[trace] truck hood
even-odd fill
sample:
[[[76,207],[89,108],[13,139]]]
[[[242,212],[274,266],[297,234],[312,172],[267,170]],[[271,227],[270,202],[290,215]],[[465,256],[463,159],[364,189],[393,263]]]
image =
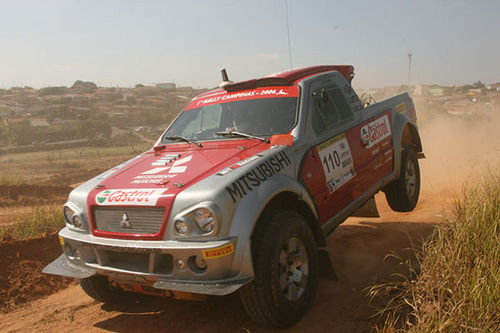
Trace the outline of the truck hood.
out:
[[[216,142],[205,142],[203,148],[193,147],[192,145],[180,144],[167,145],[165,149],[157,151],[151,150],[140,156],[124,167],[113,172],[99,183],[95,189],[90,193],[89,200],[90,205],[111,206],[165,206],[169,204],[163,200],[171,201],[179,192],[204,178],[220,171],[233,164],[251,157],[270,148],[267,143],[245,140],[228,140]]]

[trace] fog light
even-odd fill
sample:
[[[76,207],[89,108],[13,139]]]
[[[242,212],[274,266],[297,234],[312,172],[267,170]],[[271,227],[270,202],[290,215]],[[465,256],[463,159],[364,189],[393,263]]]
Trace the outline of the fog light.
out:
[[[206,269],[207,265],[206,261],[204,260],[202,256],[197,256],[199,255],[195,256],[195,261],[194,259],[195,264],[198,269],[202,270]]]
[[[203,256],[198,255],[194,255],[189,257],[187,261],[187,265],[192,272],[196,274],[202,274],[206,273],[207,269],[207,264],[203,257]]]
[[[178,270],[184,271],[186,266],[183,260],[179,259],[176,260],[176,265]]]
[[[72,219],[73,225],[76,227],[80,228],[82,225],[81,217],[77,215],[74,215]]]
[[[183,221],[182,220],[179,220],[175,221],[175,228],[177,232],[177,233],[181,234],[185,234],[187,233],[189,229],[187,224]]]

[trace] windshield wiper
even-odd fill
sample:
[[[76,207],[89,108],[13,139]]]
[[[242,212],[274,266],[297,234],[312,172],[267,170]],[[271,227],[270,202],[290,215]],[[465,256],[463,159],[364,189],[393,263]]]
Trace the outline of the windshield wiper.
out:
[[[188,143],[193,144],[199,147],[203,147],[201,143],[194,140],[190,139],[180,136],[164,136],[163,139],[179,141],[187,142]]]
[[[236,131],[232,131],[231,130],[222,132],[217,132],[214,134],[221,136],[232,136],[245,138],[250,139],[254,139],[266,142],[266,143],[270,143],[270,140],[267,138],[260,137],[249,134]]]

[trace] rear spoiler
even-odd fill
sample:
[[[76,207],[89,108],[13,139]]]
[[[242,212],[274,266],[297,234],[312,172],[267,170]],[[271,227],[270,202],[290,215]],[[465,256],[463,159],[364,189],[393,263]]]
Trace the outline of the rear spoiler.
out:
[[[266,77],[233,83],[227,79],[227,75],[224,69],[223,76],[223,84],[220,84],[222,88],[229,92],[243,90],[247,90],[267,86],[282,86],[293,85],[298,81],[307,77],[321,73],[335,70],[341,73],[350,84],[354,76],[354,67],[350,65],[338,65],[332,66],[315,66],[282,72],[283,73],[274,74]]]

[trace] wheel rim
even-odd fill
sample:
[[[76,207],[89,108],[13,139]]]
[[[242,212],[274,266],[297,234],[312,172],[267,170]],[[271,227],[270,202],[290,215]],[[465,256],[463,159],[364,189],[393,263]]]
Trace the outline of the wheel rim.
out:
[[[290,236],[282,246],[280,251],[279,264],[279,281],[281,290],[286,299],[290,301],[295,301],[301,297],[305,290],[307,284],[308,274],[308,258],[306,249],[302,241],[297,236]]]
[[[405,174],[405,178],[406,190],[409,196],[409,197],[413,197],[416,191],[416,170],[413,161],[409,160],[408,159]]]

